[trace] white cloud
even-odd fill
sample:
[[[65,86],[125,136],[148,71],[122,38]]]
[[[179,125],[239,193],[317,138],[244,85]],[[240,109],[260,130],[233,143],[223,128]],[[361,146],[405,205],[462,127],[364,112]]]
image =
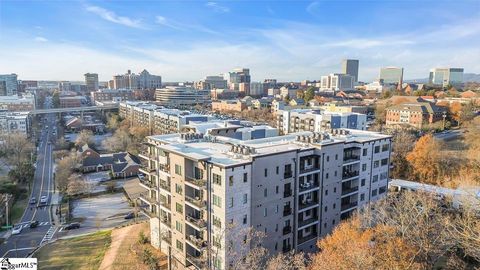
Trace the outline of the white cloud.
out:
[[[227,13],[231,10],[228,7],[220,5],[216,2],[207,2],[206,5],[206,7],[210,8],[216,12],[223,13]]]
[[[156,20],[155,21],[157,24],[165,26],[171,28],[179,30],[182,30],[182,27],[171,22],[166,18],[162,16],[156,16]]]
[[[47,41],[49,40],[44,37],[38,36],[34,38],[34,41],[39,42],[49,42]]]
[[[220,34],[220,33],[207,27],[203,26],[199,24],[191,24],[181,23],[177,21],[169,19],[163,16],[158,15],[156,18],[155,22],[160,25],[162,25],[176,30],[185,31],[190,30],[203,32],[211,34]]]
[[[318,1],[313,1],[315,2],[311,2],[306,8],[306,11],[311,14],[315,14],[317,12],[319,5],[320,5]]]
[[[124,16],[120,16],[118,15],[114,12],[101,7],[95,6],[88,6],[87,5],[86,10],[99,16],[103,19],[114,23],[134,28],[142,28],[141,21],[139,20],[135,20]]]

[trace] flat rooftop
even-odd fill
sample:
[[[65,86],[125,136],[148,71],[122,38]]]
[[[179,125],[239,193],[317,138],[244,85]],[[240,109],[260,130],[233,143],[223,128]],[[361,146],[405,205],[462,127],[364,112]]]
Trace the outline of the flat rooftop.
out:
[[[311,132],[302,132],[272,137],[244,141],[232,138],[220,136],[206,136],[202,138],[194,139],[188,139],[182,138],[181,134],[172,134],[149,136],[148,139],[162,143],[162,148],[168,152],[176,153],[197,160],[208,160],[213,163],[223,166],[239,165],[251,162],[253,157],[269,154],[286,152],[312,148],[318,146],[342,143],[352,143],[356,142],[360,143],[377,140],[391,138],[391,136],[374,132],[354,130],[347,130],[351,133],[347,135],[331,135],[323,140],[318,142],[313,143],[297,142],[297,136],[309,136],[315,134]],[[235,146],[247,147],[252,150],[247,154],[232,153],[231,148]]]

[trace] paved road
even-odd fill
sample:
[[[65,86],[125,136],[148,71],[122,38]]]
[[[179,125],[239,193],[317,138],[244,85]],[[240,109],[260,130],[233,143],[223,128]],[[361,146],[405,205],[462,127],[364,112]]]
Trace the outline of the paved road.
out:
[[[37,155],[36,169],[32,189],[31,198],[36,198],[38,204],[31,204],[26,208],[20,223],[23,228],[20,234],[9,237],[4,243],[0,245],[0,256],[5,257],[25,257],[44,241],[51,239],[57,227],[51,225],[50,208],[51,198],[53,191],[53,167],[52,150],[54,143],[49,144],[54,138],[52,132],[56,122],[54,114],[44,116],[48,120],[43,123],[43,127],[48,126],[48,128],[43,128],[40,139],[39,148]],[[40,224],[37,228],[29,229],[29,223],[34,220],[38,220]],[[40,198],[47,195],[47,205],[40,205]]]
[[[434,134],[435,138],[445,140],[450,140],[455,139],[463,135],[464,131],[464,130],[459,129],[461,130],[455,130],[447,131],[443,133],[436,133]]]

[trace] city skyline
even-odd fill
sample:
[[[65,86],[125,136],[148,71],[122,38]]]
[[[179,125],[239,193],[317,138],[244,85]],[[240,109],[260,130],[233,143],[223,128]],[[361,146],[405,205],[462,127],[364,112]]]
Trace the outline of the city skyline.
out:
[[[479,3],[474,1],[436,1],[433,7],[431,1],[413,2],[390,1],[382,4],[370,1],[336,3],[332,1],[266,2],[219,1],[215,2],[143,2],[132,4],[128,2],[81,1],[64,3],[54,2],[30,2],[31,8],[24,9],[25,2],[3,1],[0,8],[0,73],[17,73],[20,79],[68,80],[81,81],[85,72],[98,73],[100,81],[107,81],[113,75],[128,69],[137,72],[147,68],[152,74],[161,74],[165,81],[191,81],[229,71],[237,67],[248,67],[252,72],[252,81],[262,81],[266,78],[276,78],[280,81],[320,80],[321,75],[340,72],[342,58],[360,59],[359,81],[377,80],[381,66],[397,66],[405,68],[404,79],[428,78],[429,70],[436,67],[464,67],[466,73],[480,73],[480,36]],[[47,12],[56,16],[43,16]],[[415,7],[415,13],[407,11]]]

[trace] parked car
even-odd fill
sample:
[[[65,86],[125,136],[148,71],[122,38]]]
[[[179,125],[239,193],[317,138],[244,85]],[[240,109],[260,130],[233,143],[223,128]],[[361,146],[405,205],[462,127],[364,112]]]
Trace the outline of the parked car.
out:
[[[75,223],[71,223],[65,226],[64,229],[65,230],[69,230],[76,229],[80,228],[80,223],[74,222]]]
[[[22,226],[19,226],[17,225],[13,227],[12,231],[12,235],[16,235],[21,233],[22,229]]]
[[[126,218],[126,220],[135,218],[135,214],[132,212],[128,213],[124,218],[125,220]]]
[[[33,220],[30,224],[30,228],[34,228],[38,227],[39,223],[36,219],[34,222]]]
[[[37,202],[36,198],[31,198],[29,202],[31,204],[36,204]]]
[[[47,196],[43,195],[45,196],[41,196],[40,200],[40,204],[47,204]]]

